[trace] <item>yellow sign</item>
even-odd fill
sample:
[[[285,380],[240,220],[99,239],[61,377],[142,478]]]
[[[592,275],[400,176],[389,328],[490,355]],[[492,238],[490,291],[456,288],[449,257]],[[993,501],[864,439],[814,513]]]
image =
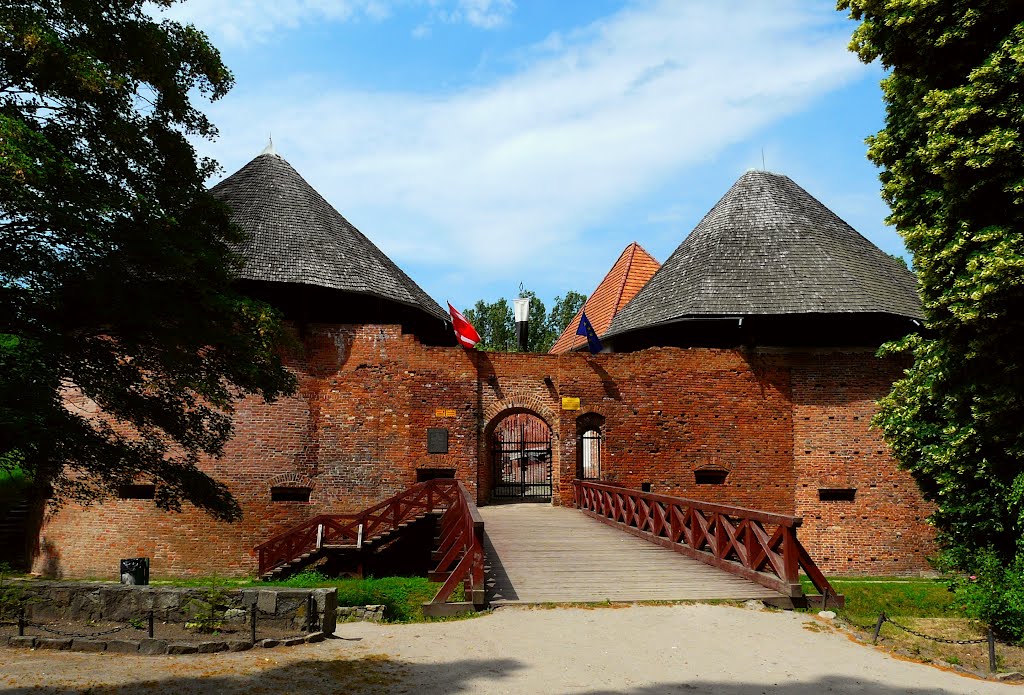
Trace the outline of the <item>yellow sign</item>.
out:
[[[456,409],[446,409],[440,408],[435,410],[435,417],[442,418],[452,418],[456,417]]]
[[[562,404],[561,406],[563,410],[581,410],[581,403],[580,398],[576,397],[562,397]]]

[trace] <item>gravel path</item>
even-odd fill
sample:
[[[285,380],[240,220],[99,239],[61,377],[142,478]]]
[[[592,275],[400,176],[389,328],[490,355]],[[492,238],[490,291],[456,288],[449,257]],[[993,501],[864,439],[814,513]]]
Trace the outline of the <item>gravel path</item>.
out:
[[[750,695],[781,692],[785,695],[935,693],[1024,693],[1024,688],[969,678],[924,665],[897,660],[877,650],[854,643],[847,636],[806,615],[709,605],[582,609],[498,609],[494,614],[471,620],[411,625],[340,624],[337,639],[316,645],[204,656],[133,657],[111,654],[0,650],[0,693],[93,691],[124,693],[409,693],[628,693],[638,695],[675,692]]]

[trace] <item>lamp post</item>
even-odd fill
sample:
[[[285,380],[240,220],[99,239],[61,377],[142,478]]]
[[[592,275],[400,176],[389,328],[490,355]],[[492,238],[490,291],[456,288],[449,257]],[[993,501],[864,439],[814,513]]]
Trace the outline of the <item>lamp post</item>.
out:
[[[528,349],[528,323],[530,298],[521,296],[513,300],[514,315],[518,348],[519,352],[526,352]],[[523,289],[522,284],[520,287],[520,292],[522,295]]]

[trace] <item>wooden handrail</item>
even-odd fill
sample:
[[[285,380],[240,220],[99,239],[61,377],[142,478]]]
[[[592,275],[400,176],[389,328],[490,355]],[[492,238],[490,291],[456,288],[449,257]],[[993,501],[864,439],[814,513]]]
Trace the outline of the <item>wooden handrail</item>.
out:
[[[263,575],[278,567],[322,546],[356,546],[360,539],[360,527],[364,543],[395,530],[399,525],[436,509],[449,508],[460,499],[459,490],[464,488],[453,479],[436,479],[417,484],[400,493],[358,513],[350,514],[318,515],[270,539],[254,548],[259,560],[259,574]]]
[[[803,596],[799,576],[802,568],[820,594],[842,601],[796,536],[802,518],[652,493],[587,481],[573,480],[573,504],[592,517],[692,558],[748,579],[796,600]]]
[[[483,544],[484,522],[468,490],[459,481],[457,498],[442,516],[440,523],[440,534],[441,542],[434,554],[437,564],[429,576],[444,583],[429,604],[435,605],[446,603],[460,582],[464,585],[466,600],[478,608],[483,608],[486,604],[484,580],[484,553]]]

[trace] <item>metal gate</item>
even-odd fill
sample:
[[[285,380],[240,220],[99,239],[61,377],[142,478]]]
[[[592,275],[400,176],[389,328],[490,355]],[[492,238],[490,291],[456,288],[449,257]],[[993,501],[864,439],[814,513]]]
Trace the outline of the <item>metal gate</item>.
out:
[[[519,414],[506,417],[495,429],[493,454],[495,483],[493,494],[494,498],[546,499],[552,496],[552,453],[550,429],[544,421],[534,415]]]

